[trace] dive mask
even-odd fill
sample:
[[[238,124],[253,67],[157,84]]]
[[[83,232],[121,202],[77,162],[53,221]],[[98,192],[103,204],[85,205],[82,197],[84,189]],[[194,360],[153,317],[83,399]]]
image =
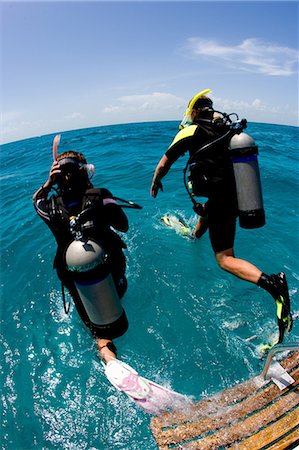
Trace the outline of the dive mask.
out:
[[[81,162],[74,158],[68,157],[67,157],[58,161],[60,167],[63,175],[66,174],[70,174],[73,176],[80,173],[80,169],[84,168],[88,175],[89,179],[91,179],[92,178],[94,174],[95,168],[93,164],[86,164]]]

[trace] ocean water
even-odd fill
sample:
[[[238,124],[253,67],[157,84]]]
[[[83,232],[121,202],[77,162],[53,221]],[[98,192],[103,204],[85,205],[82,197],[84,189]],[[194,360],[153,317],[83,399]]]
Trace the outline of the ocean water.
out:
[[[110,126],[63,132],[59,151],[74,149],[83,152],[96,167],[94,186],[110,188],[114,195],[142,204],[143,210],[126,210],[130,223],[130,231],[123,236],[127,244],[127,274],[129,286],[123,302],[130,324],[128,332],[116,341],[120,358],[134,367],[144,376],[197,399],[247,379],[261,372],[264,364],[256,347],[277,332],[274,302],[267,293],[220,270],[216,265],[207,234],[197,242],[182,237],[161,224],[160,217],[167,212],[179,214],[191,226],[195,226],[196,218],[183,185],[183,170],[187,157],[179,159],[164,180],[164,189],[155,200],[148,194],[155,166],[176,133],[178,122],[157,122]],[[97,358],[95,344],[73,307],[69,315],[64,314],[60,285],[51,266],[56,246],[51,233],[35,213],[31,201],[32,193],[46,180],[51,163],[51,148],[54,134],[3,145],[1,151],[1,382],[2,448],[14,450],[42,449],[153,450],[157,448],[149,428],[150,418],[122,393],[115,390],[104,376],[101,364]],[[254,230],[237,229],[235,249],[237,256],[250,260],[267,273],[287,272],[293,311],[298,314],[299,248],[298,223],[298,128],[284,126],[250,123],[247,130],[255,139],[259,147],[259,158],[267,223],[265,227]],[[299,341],[298,319],[290,335],[286,335],[285,342]],[[256,336],[250,343],[245,339]]]

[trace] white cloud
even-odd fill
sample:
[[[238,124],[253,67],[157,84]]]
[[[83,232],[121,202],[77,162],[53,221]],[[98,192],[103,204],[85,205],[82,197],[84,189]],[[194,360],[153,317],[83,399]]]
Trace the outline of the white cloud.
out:
[[[274,123],[278,123],[281,119],[280,115],[286,114],[290,115],[292,113],[289,106],[285,104],[284,108],[279,108],[275,106],[270,105],[258,98],[251,101],[239,100],[232,100],[218,97],[213,99],[215,108],[227,113],[236,112],[240,116],[245,116],[250,115],[250,117],[255,117],[260,120],[262,118],[264,122],[267,117],[271,123],[271,119],[273,119]]]
[[[1,114],[1,127],[0,143],[2,144],[13,141],[41,135],[52,132],[53,128],[57,130],[57,123],[53,124],[54,120],[46,120],[46,118],[32,118],[30,114],[26,111],[20,111],[6,111]],[[56,122],[59,121],[55,118]]]
[[[6,125],[12,121],[19,119],[22,115],[22,112],[20,111],[7,111],[1,113],[1,121],[2,125]]]
[[[4,143],[54,132],[61,130],[73,129],[74,125],[80,127],[85,125],[84,121],[85,117],[83,114],[76,112],[60,117],[56,114],[54,116],[38,117],[32,117],[32,114],[26,110],[22,111],[6,111],[1,114],[1,126],[0,143]]]
[[[185,100],[172,94],[166,93],[155,92],[151,94],[138,95],[124,96],[117,99],[117,105],[111,105],[104,108],[104,113],[118,113],[126,111],[135,112],[141,111],[146,112],[163,111],[167,112],[168,111],[179,110],[185,106]]]
[[[265,108],[265,107],[260,99],[255,99],[251,102],[240,100],[234,100],[217,97],[218,98],[213,98],[214,106],[218,105],[216,109],[220,108],[227,112],[234,111],[241,111],[245,109],[251,108],[252,109],[257,109]]]
[[[188,39],[186,46],[187,52],[193,56],[203,56],[221,60],[236,69],[247,70],[267,75],[276,76],[288,76],[294,74],[298,69],[298,51],[294,49],[277,45],[272,43],[268,43],[256,38],[250,38],[246,39],[239,44],[234,46],[225,45],[215,41],[197,37],[193,37]]]
[[[65,116],[64,118],[67,119],[83,119],[85,116],[82,114],[78,112],[74,112],[70,114]]]
[[[256,99],[252,102],[252,106],[258,110],[265,110],[265,106],[260,99]]]
[[[1,114],[1,143],[3,143],[11,140],[12,136],[16,139],[21,139],[25,136],[28,136],[32,129],[38,129],[44,125],[41,120],[36,120],[32,122],[28,119],[24,111],[8,111]]]
[[[18,131],[19,126],[24,126],[24,127],[28,126],[28,122],[25,118],[24,112],[20,111],[7,111],[1,113],[1,135],[9,134],[9,133]]]

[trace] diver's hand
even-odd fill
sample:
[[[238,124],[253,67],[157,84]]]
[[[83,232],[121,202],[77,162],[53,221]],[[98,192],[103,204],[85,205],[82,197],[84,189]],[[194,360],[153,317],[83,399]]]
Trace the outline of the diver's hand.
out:
[[[37,200],[46,199],[53,186],[56,182],[57,176],[61,174],[61,170],[58,162],[54,161],[51,167],[48,178],[44,184],[34,193],[33,198],[33,202],[36,202]]]
[[[161,182],[162,181],[153,181],[151,186],[150,193],[155,199],[158,193],[159,189],[163,192],[163,186]]]
[[[50,186],[51,186],[56,183],[57,178],[61,173],[60,165],[59,164],[57,161],[54,161],[52,165],[49,173],[49,177],[47,181],[44,185],[45,187]]]

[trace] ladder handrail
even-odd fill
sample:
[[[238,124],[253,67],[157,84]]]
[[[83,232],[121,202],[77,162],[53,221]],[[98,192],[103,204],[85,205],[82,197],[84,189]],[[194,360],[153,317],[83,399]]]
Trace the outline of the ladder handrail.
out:
[[[270,364],[275,353],[279,352],[280,351],[295,350],[299,350],[299,343],[291,343],[289,344],[281,344],[274,347],[269,353],[262,372],[261,375],[264,378],[262,379],[266,379],[266,377]]]

